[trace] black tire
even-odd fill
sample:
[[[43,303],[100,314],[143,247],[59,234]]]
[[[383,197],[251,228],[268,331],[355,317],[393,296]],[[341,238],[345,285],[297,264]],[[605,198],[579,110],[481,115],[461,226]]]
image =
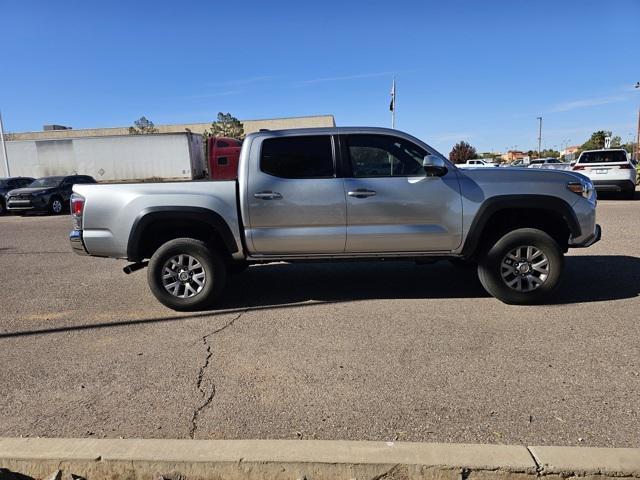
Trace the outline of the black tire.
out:
[[[64,204],[63,200],[59,197],[53,197],[50,199],[49,208],[49,213],[53,215],[58,215],[63,213],[64,209]]]
[[[622,192],[622,198],[628,200],[634,200],[635,198],[635,188],[631,189],[628,189]]]
[[[3,200],[0,199],[0,216],[5,214],[6,212],[6,208]]]
[[[531,228],[523,228],[508,232],[485,250],[484,254],[479,257],[478,272],[479,280],[487,292],[504,303],[517,305],[536,304],[541,303],[549,298],[559,284],[564,264],[563,252],[555,240],[543,231]],[[514,262],[506,255],[520,247],[533,247],[543,253],[547,260],[547,274],[542,283],[533,287],[534,283],[531,277],[536,276],[536,282],[540,282],[541,274],[531,269],[531,275],[522,274],[523,279],[517,280],[518,275],[510,272],[508,268],[502,266],[503,260]],[[534,256],[536,262],[531,261],[521,262],[528,264],[521,268],[530,269],[530,265],[538,263],[543,258]],[[517,263],[513,262],[513,271],[515,272],[516,266],[520,264],[519,259]],[[522,286],[533,288],[528,291],[522,291]],[[507,285],[507,281],[516,283],[513,287]],[[503,279],[503,271],[507,277]]]
[[[153,255],[150,260],[147,273],[149,287],[156,298],[164,305],[174,310],[183,311],[203,310],[212,306],[223,290],[226,279],[226,269],[224,260],[218,252],[210,248],[202,241],[190,238],[178,238],[163,244]],[[205,275],[203,285],[199,291],[192,296],[185,298],[170,293],[163,283],[163,271],[167,262],[178,255],[190,256],[199,262]],[[186,289],[182,289],[182,294],[185,295]],[[194,283],[186,282],[192,285],[197,287]],[[173,270],[178,276],[178,271]]]

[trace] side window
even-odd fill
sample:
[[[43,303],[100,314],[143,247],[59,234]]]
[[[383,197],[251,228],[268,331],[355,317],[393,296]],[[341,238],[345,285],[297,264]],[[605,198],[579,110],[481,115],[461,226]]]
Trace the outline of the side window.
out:
[[[416,176],[424,176],[423,159],[427,155],[426,151],[410,142],[396,137],[381,135],[348,135],[347,143],[353,176],[358,177]]]
[[[264,173],[283,178],[295,178],[299,179],[310,178],[330,178],[334,176],[334,166],[331,141],[331,137],[327,135],[320,136],[298,136],[266,139],[262,143],[262,149],[260,163],[260,168]]]
[[[220,140],[218,140],[216,144],[217,147],[220,148],[225,148],[230,146],[228,142]]]

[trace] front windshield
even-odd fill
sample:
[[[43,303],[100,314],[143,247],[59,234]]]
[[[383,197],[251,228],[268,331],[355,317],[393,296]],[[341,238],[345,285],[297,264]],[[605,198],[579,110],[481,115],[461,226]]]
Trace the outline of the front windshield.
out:
[[[64,177],[44,177],[34,181],[30,184],[29,184],[27,188],[44,188],[55,187],[60,184]]]
[[[8,182],[8,181],[9,180],[0,178],[0,188],[3,187],[7,186]]]

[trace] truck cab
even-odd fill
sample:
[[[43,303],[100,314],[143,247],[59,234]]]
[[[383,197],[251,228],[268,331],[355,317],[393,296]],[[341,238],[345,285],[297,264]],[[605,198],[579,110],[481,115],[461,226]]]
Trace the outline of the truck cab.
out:
[[[228,137],[208,137],[207,144],[209,175],[210,179],[219,180],[233,180],[237,179],[238,165],[242,144],[241,140]]]

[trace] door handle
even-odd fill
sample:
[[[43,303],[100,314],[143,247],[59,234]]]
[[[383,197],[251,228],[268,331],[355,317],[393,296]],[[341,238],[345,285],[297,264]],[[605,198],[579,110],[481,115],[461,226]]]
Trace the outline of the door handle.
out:
[[[258,199],[268,200],[281,199],[282,195],[281,194],[277,192],[267,191],[262,191],[264,192],[259,192],[254,194],[254,197]]]
[[[350,191],[346,194],[349,196],[357,198],[366,198],[371,197],[376,195],[376,191],[361,188],[359,189],[354,190],[356,191]]]

